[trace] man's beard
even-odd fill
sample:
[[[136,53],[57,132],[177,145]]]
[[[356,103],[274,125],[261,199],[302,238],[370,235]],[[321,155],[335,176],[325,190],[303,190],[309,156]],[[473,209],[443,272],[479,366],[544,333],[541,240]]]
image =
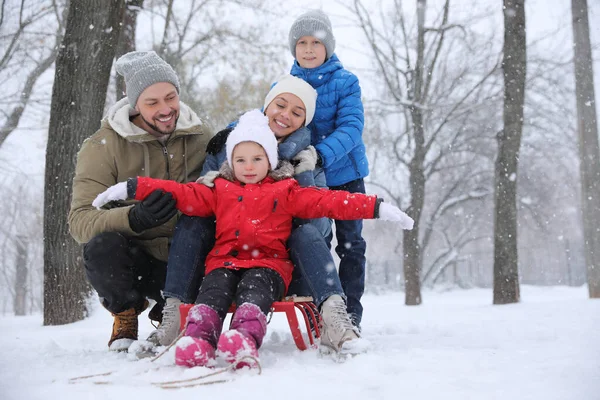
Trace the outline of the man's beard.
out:
[[[156,132],[162,135],[168,135],[172,134],[175,130],[178,122],[179,115],[180,114],[176,113],[173,129],[169,131],[166,131],[162,130],[156,125],[147,120],[140,113],[140,116],[145,123],[152,129]]]

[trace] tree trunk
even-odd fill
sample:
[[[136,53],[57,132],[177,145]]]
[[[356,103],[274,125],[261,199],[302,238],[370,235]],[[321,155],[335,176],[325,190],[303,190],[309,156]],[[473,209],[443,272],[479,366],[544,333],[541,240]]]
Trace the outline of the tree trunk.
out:
[[[16,248],[15,279],[14,310],[14,314],[17,316],[21,316],[26,315],[27,279],[28,274],[27,259],[27,238],[23,235],[17,235],[15,240]]]
[[[590,298],[600,298],[600,156],[593,76],[593,66],[590,41],[587,0],[572,0],[573,38],[577,113],[578,117],[578,134],[580,165],[582,209],[586,265],[589,294]]]
[[[137,24],[137,19],[138,13],[143,6],[144,0],[127,0],[126,9],[124,14],[122,27],[115,56],[116,59],[129,52],[136,50],[136,37],[135,33]],[[126,90],[124,77],[117,73],[116,80],[116,99],[119,100],[126,96]]]
[[[404,268],[405,290],[405,305],[420,305],[422,301],[421,290],[422,254],[419,238],[419,220],[423,209],[425,194],[425,179],[423,167],[425,153],[424,146],[424,134],[422,113],[420,108],[414,107],[411,111],[415,145],[415,153],[409,165],[411,202],[407,212],[415,221],[414,228],[409,231],[404,231],[403,236]]]
[[[72,192],[72,184],[77,152],[83,139],[98,129],[103,112],[109,77],[126,3],[121,0],[79,0],[70,4],[65,34],[56,62],[56,70],[53,88],[46,159],[44,215],[44,325],[64,324],[80,320],[85,316],[85,300],[89,290],[82,265],[81,248],[71,237],[68,230],[67,219]]]
[[[408,93],[409,99],[414,103],[409,107],[412,127],[414,135],[414,155],[409,165],[411,202],[407,212],[416,221],[413,230],[404,232],[403,237],[405,296],[405,305],[420,305],[422,301],[421,289],[422,254],[419,239],[419,222],[423,207],[425,192],[425,177],[423,167],[425,159],[425,136],[421,103],[423,99],[424,62],[425,42],[425,20],[426,0],[417,0],[417,58],[414,70],[415,75]]]
[[[498,154],[495,164],[495,208],[494,231],[494,304],[503,304],[519,302],[520,296],[518,265],[517,230],[517,191],[518,159],[522,133],[524,109],[526,66],[525,0],[504,0],[504,23],[505,27],[503,55],[504,95],[503,121],[504,125],[503,131],[498,135]]]

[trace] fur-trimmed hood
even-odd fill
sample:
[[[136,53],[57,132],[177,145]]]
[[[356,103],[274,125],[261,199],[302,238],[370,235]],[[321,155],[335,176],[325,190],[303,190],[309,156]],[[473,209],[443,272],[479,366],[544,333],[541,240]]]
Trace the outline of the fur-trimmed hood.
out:
[[[280,181],[286,179],[293,178],[294,174],[294,168],[290,162],[285,160],[280,160],[278,164],[277,169],[270,171],[267,176],[270,177],[276,181]],[[235,181],[233,170],[226,159],[219,169],[219,173],[217,177],[220,177],[229,181]]]
[[[157,139],[131,122],[130,118],[139,113],[131,107],[126,97],[120,100],[109,109],[108,113],[102,121],[102,126],[109,126],[122,137],[130,141],[137,142],[143,142]],[[204,124],[198,116],[191,108],[184,103],[180,101],[180,110],[176,128],[174,135],[179,132],[186,133],[198,133],[203,130],[199,128]]]

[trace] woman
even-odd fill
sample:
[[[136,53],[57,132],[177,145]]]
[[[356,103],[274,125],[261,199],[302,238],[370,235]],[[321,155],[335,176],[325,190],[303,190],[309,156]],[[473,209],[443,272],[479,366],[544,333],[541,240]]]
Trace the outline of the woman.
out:
[[[352,324],[346,311],[345,298],[333,259],[324,238],[331,232],[331,222],[325,218],[311,220],[296,220],[288,244],[291,259],[295,266],[293,279],[287,294],[311,295],[316,305],[320,308],[323,319],[321,346],[323,352],[353,353],[364,348],[364,343],[360,343],[358,331]],[[306,82],[290,75],[284,75],[271,89],[265,98],[264,112],[268,119],[270,128],[277,138],[279,158],[292,161],[295,166],[295,177],[302,186],[325,186],[324,174],[320,168],[314,169],[317,154],[310,145],[310,131],[305,127],[314,117],[317,92]],[[177,224],[169,254],[166,283],[163,294],[166,298],[166,305],[163,311],[163,321],[156,331],[152,332],[148,340],[157,345],[169,345],[179,333],[179,306],[182,302],[191,303],[195,301],[204,273],[204,262],[215,241],[215,218],[190,217],[183,215]],[[210,186],[220,166],[226,158],[225,143],[233,127],[228,127],[217,134],[210,142],[207,148],[207,156],[199,182]]]

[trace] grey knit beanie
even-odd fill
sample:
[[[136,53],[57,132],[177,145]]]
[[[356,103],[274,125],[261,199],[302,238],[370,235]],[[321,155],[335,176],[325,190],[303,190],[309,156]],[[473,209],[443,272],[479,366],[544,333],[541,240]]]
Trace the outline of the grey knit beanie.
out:
[[[117,72],[125,78],[126,92],[131,107],[135,108],[138,99],[141,93],[147,88],[155,83],[166,82],[173,84],[178,92],[180,91],[179,80],[173,68],[153,51],[135,51],[122,55],[116,62],[115,67]]]
[[[326,49],[326,60],[328,60],[333,54],[335,50],[335,39],[332,30],[331,22],[326,14],[319,10],[311,10],[298,17],[294,23],[293,23],[289,33],[289,44],[291,52],[294,58],[296,58],[296,45],[298,40],[304,36],[314,36],[322,41]]]

